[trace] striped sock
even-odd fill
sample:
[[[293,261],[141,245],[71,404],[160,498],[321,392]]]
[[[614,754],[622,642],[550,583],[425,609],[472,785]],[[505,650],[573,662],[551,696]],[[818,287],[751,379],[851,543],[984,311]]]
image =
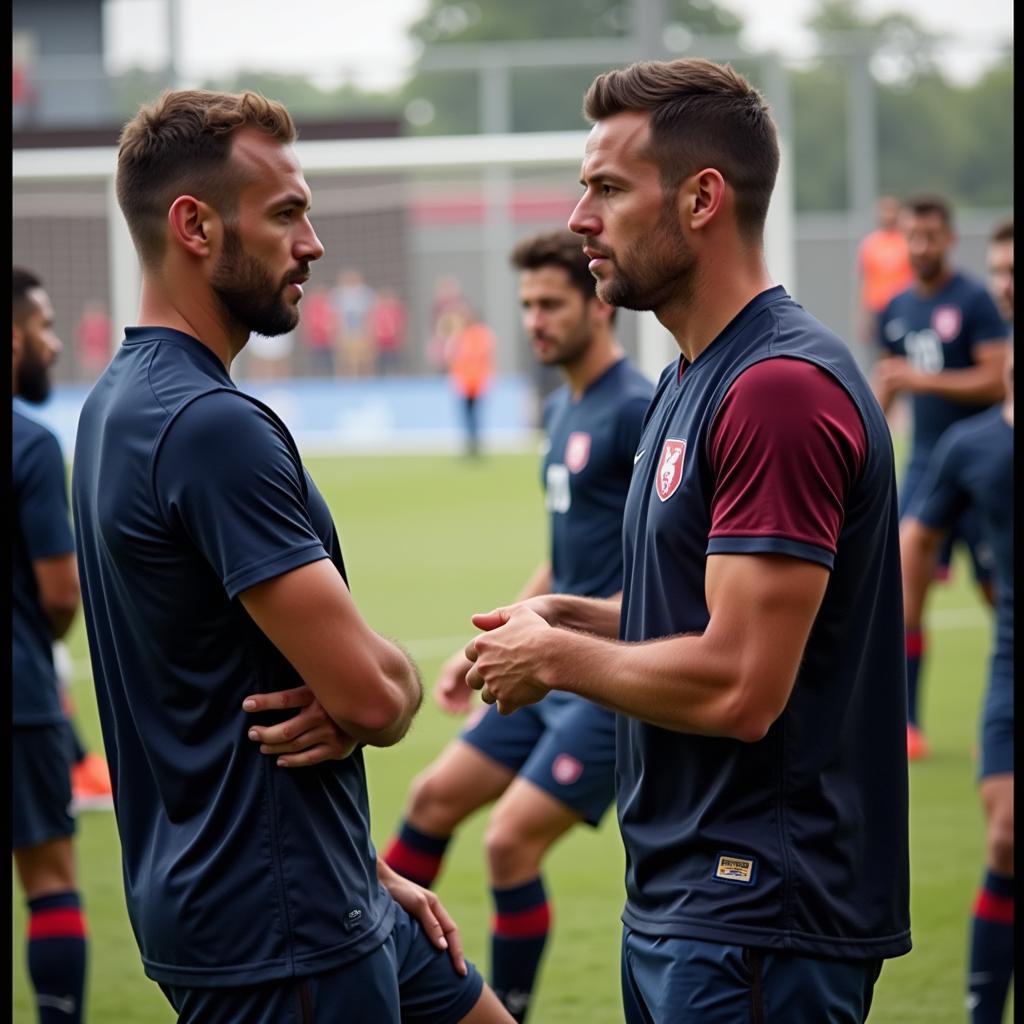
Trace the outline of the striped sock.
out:
[[[87,954],[87,942],[84,916],[81,910],[80,898],[76,890],[50,894],[28,901],[29,914],[27,951],[28,969],[36,995],[40,1024],[78,1024],[82,1020]]]
[[[491,985],[500,1000],[516,1021],[525,1021],[533,988],[551,926],[551,911],[540,876],[513,888],[492,889],[495,908],[491,948]]]
[[[908,720],[913,726],[918,726],[918,683],[921,664],[924,652],[924,635],[920,629],[906,631],[905,639],[907,678]]]
[[[1014,961],[1014,879],[987,871],[974,906],[971,934],[967,1005],[972,1024],[1001,1024]]]
[[[399,874],[427,888],[431,887],[439,874],[446,849],[452,836],[436,837],[419,831],[409,824],[407,820],[403,820],[397,834],[392,840],[384,854],[384,862]]]

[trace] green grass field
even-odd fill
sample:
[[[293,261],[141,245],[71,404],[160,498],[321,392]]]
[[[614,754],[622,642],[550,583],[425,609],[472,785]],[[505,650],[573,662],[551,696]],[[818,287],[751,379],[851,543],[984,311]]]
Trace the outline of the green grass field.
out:
[[[447,456],[308,459],[309,468],[333,509],[355,597],[368,621],[381,632],[401,640],[419,662],[428,690],[443,657],[472,634],[468,615],[509,599],[545,553],[545,526],[535,454],[487,456],[475,464]],[[930,607],[931,645],[924,683],[924,721],[933,752],[929,759],[911,766],[912,918],[914,949],[908,956],[887,963],[880,980],[871,1019],[876,1024],[963,1022],[962,996],[968,915],[983,861],[983,821],[975,790],[973,752],[991,625],[959,563],[951,583],[935,590]],[[531,1019],[534,1024],[612,1024],[621,1020],[617,966],[624,857],[612,812],[596,832],[584,828],[571,833],[551,856],[546,880],[554,901],[554,929]],[[117,837],[111,813],[84,813],[78,835],[79,869],[90,931],[89,1020],[103,1024],[167,1024],[175,1018],[156,985],[144,977],[124,907]],[[408,782],[457,733],[459,722],[439,712],[428,698],[409,736],[394,749],[368,751],[374,838],[382,846],[399,818]],[[486,814],[469,821],[454,843],[437,891],[460,925],[467,954],[486,971],[489,906],[480,845]],[[69,637],[76,668],[74,693],[82,733],[97,750],[101,745],[81,616]],[[17,883],[12,881],[13,1020],[25,1024],[35,1020],[24,964],[25,913]]]

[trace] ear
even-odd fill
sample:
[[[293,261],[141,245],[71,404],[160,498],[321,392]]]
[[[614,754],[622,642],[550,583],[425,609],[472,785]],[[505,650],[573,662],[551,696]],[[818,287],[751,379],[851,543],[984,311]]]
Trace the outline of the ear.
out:
[[[178,196],[168,211],[168,221],[173,239],[189,253],[199,258],[209,257],[219,239],[221,223],[219,216],[211,206],[188,195]]]
[[[717,169],[705,168],[687,179],[680,188],[680,214],[682,224],[692,230],[706,229],[720,213],[725,203],[726,185],[723,177]]]
[[[587,298],[587,307],[590,317],[594,320],[601,323],[608,323],[614,312],[614,307],[604,302],[596,296]]]

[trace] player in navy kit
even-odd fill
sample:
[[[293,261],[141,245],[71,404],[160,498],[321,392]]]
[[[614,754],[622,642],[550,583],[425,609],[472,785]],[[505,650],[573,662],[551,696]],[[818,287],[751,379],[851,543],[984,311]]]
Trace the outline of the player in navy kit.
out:
[[[28,905],[27,963],[41,1024],[82,1021],[88,947],[74,856],[70,750],[53,657],[54,640],[66,634],[79,604],[79,585],[67,502],[64,459],[55,435],[14,406],[12,417],[13,548],[12,553],[12,851],[19,881]],[[14,396],[27,403],[43,403],[50,391],[49,369],[61,350],[51,302],[38,276],[23,268],[12,269],[12,383]]]
[[[919,621],[945,536],[966,507],[977,511],[983,537],[993,550],[996,626],[981,727],[980,793],[987,823],[986,872],[974,906],[967,987],[972,1024],[1001,1024],[1014,963],[1013,652],[1013,542],[1014,520],[1013,475],[1013,347],[1006,354],[1006,397],[1001,405],[952,425],[933,450],[923,481],[901,527],[905,608],[908,621]],[[992,289],[1005,320],[1013,322],[1013,221],[1000,226],[991,239],[988,254]]]
[[[878,327],[882,356],[874,371],[873,386],[885,412],[900,393],[910,395],[912,414],[911,450],[900,487],[901,516],[910,507],[921,482],[931,452],[948,426],[1002,399],[1002,369],[1005,353],[1006,327],[984,285],[953,267],[948,258],[955,240],[950,206],[942,197],[925,195],[907,200],[904,212],[905,231],[915,283],[892,299],[879,316]],[[913,760],[929,753],[920,724],[918,683],[926,644],[921,623],[913,618],[907,620],[908,754]],[[969,509],[956,526],[938,564],[947,569],[953,538],[962,538],[970,549],[977,579],[990,600],[991,557],[983,544],[977,514]]]
[[[306,472],[287,427],[269,408],[236,389],[227,369],[254,331],[271,337],[294,328],[308,266],[324,253],[308,217],[311,196],[291,145],[296,133],[286,109],[255,93],[168,92],[125,125],[118,155],[117,195],[144,268],[139,326],[127,328],[124,342],[84,403],[78,429],[72,489],[88,636],[101,722],[111,769],[129,914],[147,975],[157,981],[183,1023],[509,1022],[508,1015],[461,955],[457,931],[438,901],[378,862],[371,840],[362,745],[389,746],[405,735],[422,696],[417,671],[401,648],[370,630],[351,599],[331,512]],[[269,692],[271,710],[250,718],[246,710]],[[281,752],[275,764],[247,736]],[[293,718],[276,710],[303,706]]]
[[[627,854],[622,975],[626,1021],[638,1022],[863,1021],[883,960],[910,950],[905,689],[895,476],[888,426],[847,345],[772,284],[763,260],[763,226],[779,162],[776,130],[761,96],[731,68],[691,59],[637,64],[596,78],[584,106],[593,122],[582,166],[583,195],[569,223],[584,239],[601,299],[628,308],[652,309],[677,340],[681,356],[664,370],[644,424],[624,514],[624,580],[621,601],[551,595],[473,617],[484,632],[470,644],[467,682],[507,714],[560,690],[580,694],[617,712],[617,814]]]
[[[391,867],[426,886],[434,883],[453,832],[472,812],[496,800],[485,838],[488,874],[495,909],[491,945],[491,984],[515,1018],[524,1021],[551,924],[550,906],[541,873],[543,860],[557,840],[581,821],[596,827],[614,797],[615,715],[581,698],[563,694],[510,720],[486,708],[413,783],[404,820],[384,857]],[[622,511],[643,415],[653,393],[650,383],[627,361],[612,332],[613,309],[595,297],[595,284],[577,236],[564,229],[524,239],[513,251],[525,326],[540,364],[559,367],[566,383],[549,397],[544,410],[546,445],[542,473],[550,524],[550,556],[526,582],[519,599],[552,592],[606,597],[620,592]],[[444,664],[434,693],[441,706],[452,713],[466,713],[472,693],[464,683],[471,664],[460,650]]]

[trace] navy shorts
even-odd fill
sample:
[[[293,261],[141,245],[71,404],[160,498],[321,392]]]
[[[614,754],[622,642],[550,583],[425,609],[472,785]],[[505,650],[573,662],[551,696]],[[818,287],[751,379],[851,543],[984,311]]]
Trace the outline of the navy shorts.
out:
[[[397,906],[394,928],[382,946],[357,960],[329,972],[236,988],[199,988],[161,984],[161,988],[178,1015],[179,1024],[379,1024],[454,1024],[468,1015],[483,993],[483,978],[470,963],[467,977],[458,976],[447,952],[438,949],[431,943],[416,920]]]
[[[1014,773],[1013,753],[1014,696],[1012,658],[1009,665],[1002,664],[1000,659],[993,658],[989,682],[986,693],[981,725],[981,752],[980,779],[994,774]]]
[[[652,938],[624,926],[621,965],[625,1024],[758,1024],[783,1021],[787,1024],[861,1024],[867,1017],[882,963],[880,959],[853,961],[827,960],[742,946],[671,937]]]
[[[503,717],[493,704],[480,716],[471,720],[460,737],[484,754],[540,788],[581,816],[591,826],[597,826],[615,796],[615,714],[575,695],[557,694]]]
[[[71,812],[70,752],[64,723],[26,726],[14,725],[12,732],[12,849],[35,846],[55,839],[73,836],[76,826],[75,819]]]
[[[976,508],[969,506],[958,518],[944,540],[938,556],[938,569],[949,569],[954,545],[960,542],[966,547],[970,556],[976,581],[983,584],[991,583],[993,576],[992,562],[993,556],[990,546],[985,542],[981,518]],[[925,477],[927,464],[911,460],[907,467],[899,489],[899,512],[901,519],[905,516]]]

